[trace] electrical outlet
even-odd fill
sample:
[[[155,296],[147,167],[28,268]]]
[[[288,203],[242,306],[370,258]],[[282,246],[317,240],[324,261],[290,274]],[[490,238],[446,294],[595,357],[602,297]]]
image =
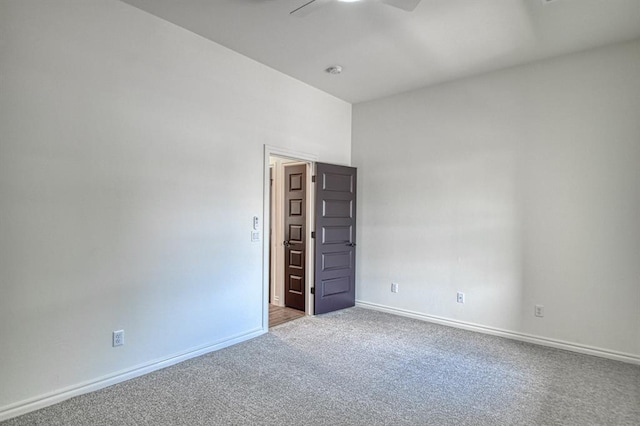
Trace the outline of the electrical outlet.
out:
[[[537,317],[544,317],[544,306],[542,305],[535,305],[534,311],[534,315]]]
[[[120,346],[124,345],[124,330],[116,330],[118,331],[113,331],[112,338],[112,345],[113,347]]]
[[[398,283],[391,282],[391,292],[394,293],[398,293],[399,289],[398,287]]]
[[[465,294],[462,292],[457,292],[457,303],[465,304]]]

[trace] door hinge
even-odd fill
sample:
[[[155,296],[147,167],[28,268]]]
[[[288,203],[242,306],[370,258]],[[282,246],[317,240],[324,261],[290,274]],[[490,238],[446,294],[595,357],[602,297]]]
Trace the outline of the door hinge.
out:
[[[311,238],[316,238],[316,234],[315,231],[312,231],[311,234]]]
[[[315,183],[316,181],[316,175],[312,175],[311,179],[312,183]]]
[[[315,294],[315,287],[311,287],[310,290],[311,294]]]

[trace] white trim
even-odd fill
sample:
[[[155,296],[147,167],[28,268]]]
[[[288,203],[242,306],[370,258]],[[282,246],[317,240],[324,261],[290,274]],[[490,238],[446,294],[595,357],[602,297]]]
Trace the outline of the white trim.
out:
[[[425,321],[438,324],[482,333],[540,345],[609,359],[634,364],[640,365],[640,356],[632,354],[619,352],[550,338],[522,333],[456,320],[426,314],[363,301],[356,301],[356,306]]]
[[[271,195],[270,200],[270,217],[267,218],[269,227],[265,234],[265,238],[270,238],[270,267],[269,271],[270,287],[270,293],[271,303],[277,306],[284,306],[284,301],[280,294],[280,288],[279,284],[280,274],[278,270],[274,265],[278,265],[280,262],[277,242],[280,238],[280,222],[277,216],[278,212],[275,206],[279,204],[280,195],[278,190],[280,179],[280,175],[279,162],[277,161],[272,164],[270,160],[271,177],[270,188]]]
[[[94,379],[56,390],[42,395],[5,406],[0,408],[0,421],[2,421],[58,403],[73,397],[88,393],[144,375],[179,363],[202,355],[228,347],[254,338],[264,334],[264,329],[255,329],[206,346],[196,348],[161,359],[138,365],[132,368],[123,370]]]
[[[277,147],[264,144],[264,150],[267,164],[269,156],[275,156],[288,158],[307,161],[314,162],[318,161],[318,156],[314,154]]]
[[[283,229],[284,221],[282,215],[282,210],[281,206],[284,205],[283,194],[283,181],[284,171],[281,157],[270,157],[270,160],[275,158],[273,180],[271,189],[273,193],[271,200],[272,204],[270,208],[271,217],[269,221],[273,225],[272,231],[269,236],[271,239],[270,247],[271,251],[270,275],[272,280],[271,285],[272,303],[278,306],[284,306],[284,289],[282,284],[284,281],[284,247],[282,243],[284,230]]]

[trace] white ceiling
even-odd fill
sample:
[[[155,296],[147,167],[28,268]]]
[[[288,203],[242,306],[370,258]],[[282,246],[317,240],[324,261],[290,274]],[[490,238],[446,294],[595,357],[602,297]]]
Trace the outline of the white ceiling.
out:
[[[289,12],[309,0],[121,0],[169,21],[346,101],[356,103],[476,74],[617,42],[640,38],[640,0],[423,0],[412,13],[372,0],[349,3],[334,1],[303,18],[290,16]],[[323,70],[338,63],[345,70],[339,75],[330,75]]]

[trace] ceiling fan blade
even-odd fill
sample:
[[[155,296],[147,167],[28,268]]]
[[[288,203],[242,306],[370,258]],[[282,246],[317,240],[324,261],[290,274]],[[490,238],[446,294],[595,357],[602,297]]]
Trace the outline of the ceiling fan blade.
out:
[[[328,3],[333,0],[306,0],[306,2],[299,7],[290,12],[290,15],[299,17],[303,17],[308,15],[314,12],[319,8],[324,5]]]
[[[404,10],[410,12],[414,10],[420,2],[422,0],[382,0],[382,2],[388,5],[396,7]]]

